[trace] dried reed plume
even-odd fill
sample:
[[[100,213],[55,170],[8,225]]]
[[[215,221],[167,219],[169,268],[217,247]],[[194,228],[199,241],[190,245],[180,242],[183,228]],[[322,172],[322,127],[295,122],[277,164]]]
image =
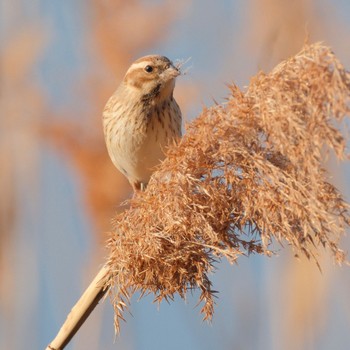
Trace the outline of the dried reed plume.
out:
[[[233,264],[239,256],[254,253],[270,255],[273,250],[273,242],[288,243],[297,255],[302,254],[317,261],[317,251],[325,246],[341,264],[346,258],[338,246],[339,239],[349,224],[348,206],[332,184],[324,167],[324,157],[331,149],[340,160],[345,158],[345,139],[337,128],[350,111],[350,76],[328,47],[317,44],[305,46],[300,53],[279,65],[269,74],[259,73],[243,93],[236,85],[229,86],[231,95],[224,104],[205,109],[197,119],[189,125],[180,144],[168,150],[166,159],[154,174],[146,191],[137,195],[131,202],[131,209],[115,218],[115,229],[108,242],[110,253],[107,265],[107,287],[111,288],[116,315],[115,322],[117,331],[124,310],[134,292],[154,293],[156,301],[173,298],[177,292],[183,299],[189,290],[199,288],[204,320],[213,316],[213,290],[209,275],[213,270],[215,262],[225,257]]]
[[[145,192],[138,193],[131,201],[131,209],[115,217],[115,229],[108,242],[110,253],[109,259],[72,310],[56,337],[46,349],[63,349],[106,292],[110,291],[115,309],[115,327],[119,331],[119,323],[133,293],[139,290],[142,295],[153,292],[156,301],[172,299],[177,292],[184,299],[188,290],[199,289],[204,319],[211,319],[214,310],[213,291],[209,275],[214,269],[214,263],[225,257],[233,264],[240,255],[255,253],[272,255],[274,242],[290,244],[296,255],[301,253],[317,261],[317,253],[321,246],[327,248],[339,264],[345,261],[345,256],[338,246],[339,239],[350,224],[349,207],[335,187],[329,183],[328,175],[323,166],[324,157],[332,149],[338,158],[345,159],[345,139],[334,124],[340,124],[350,112],[350,77],[330,49],[319,44],[305,46],[299,54],[280,64],[270,74],[258,73],[244,93],[235,85],[230,86],[231,94],[226,103],[205,110],[188,128],[181,142],[167,151],[167,158],[153,175]]]

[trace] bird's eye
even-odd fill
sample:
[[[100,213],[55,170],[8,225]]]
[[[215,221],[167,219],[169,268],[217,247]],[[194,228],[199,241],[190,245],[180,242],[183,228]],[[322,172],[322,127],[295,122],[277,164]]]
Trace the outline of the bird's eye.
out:
[[[151,73],[153,71],[153,67],[149,65],[147,65],[144,69],[147,73]]]

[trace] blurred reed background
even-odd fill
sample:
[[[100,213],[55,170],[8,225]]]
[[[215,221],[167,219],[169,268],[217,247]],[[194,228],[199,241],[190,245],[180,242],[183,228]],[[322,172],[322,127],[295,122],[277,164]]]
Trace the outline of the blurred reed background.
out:
[[[101,113],[106,101],[116,87],[132,60],[147,53],[161,53],[175,60],[191,57],[189,74],[177,80],[176,96],[186,121],[192,120],[204,105],[211,105],[213,98],[221,102],[227,94],[225,83],[233,81],[243,87],[259,69],[268,70],[281,60],[299,51],[307,36],[310,42],[321,40],[332,47],[345,66],[350,68],[350,3],[345,0],[299,0],[199,1],[152,1],[142,0],[120,1],[36,1],[6,0],[1,7],[1,67],[0,190],[0,349],[44,348],[53,337],[73,305],[96,272],[106,253],[103,247],[113,214],[123,208],[120,203],[130,196],[130,188],[126,181],[114,168],[107,156],[102,136]],[[238,267],[221,263],[214,278],[220,293],[212,325],[203,324],[194,302],[190,297],[186,306],[181,300],[169,305],[162,304],[159,311],[149,297],[132,305],[133,317],[127,317],[127,323],[122,325],[121,334],[114,343],[112,308],[108,300],[95,311],[68,348],[73,349],[278,349],[348,349],[350,342],[350,276],[348,267],[336,268],[327,256],[321,257],[322,275],[312,262],[294,259],[287,246],[271,259],[260,257],[240,258]],[[327,165],[342,191],[349,200],[349,167],[331,162]],[[350,238],[345,238],[343,244],[345,250],[350,248]]]

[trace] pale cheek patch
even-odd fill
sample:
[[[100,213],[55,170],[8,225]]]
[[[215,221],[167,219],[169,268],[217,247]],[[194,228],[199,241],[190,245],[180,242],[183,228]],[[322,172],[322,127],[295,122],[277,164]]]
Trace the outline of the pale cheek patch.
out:
[[[132,86],[138,89],[144,88],[147,85],[144,85],[151,82],[154,80],[154,76],[150,74],[149,75],[144,73],[142,68],[139,68],[132,70],[127,73],[124,79],[125,82],[128,86]]]

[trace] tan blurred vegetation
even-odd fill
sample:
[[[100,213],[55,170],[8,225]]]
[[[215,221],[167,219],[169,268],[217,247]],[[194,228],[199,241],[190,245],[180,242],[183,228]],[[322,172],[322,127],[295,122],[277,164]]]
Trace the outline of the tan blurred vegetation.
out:
[[[19,208],[25,195],[34,194],[31,200],[34,210],[37,198],[34,193],[38,188],[39,141],[37,133],[41,117],[47,110],[40,88],[33,83],[31,79],[32,68],[40,56],[47,38],[36,25],[24,24],[14,31],[12,36],[2,42],[3,46],[0,55],[1,90],[0,97],[1,114],[0,123],[0,162],[1,166],[0,187],[0,272],[1,279],[0,288],[0,305],[1,313],[10,327],[8,337],[0,343],[5,348],[12,348],[11,340],[15,337],[15,323],[17,316],[14,312],[14,291],[17,285],[16,280],[16,249],[14,243],[18,237],[19,225],[19,220],[23,213]]]
[[[305,41],[310,37],[311,41],[322,32],[322,24],[319,17],[315,16],[318,4],[313,0],[297,0],[293,1],[285,0],[251,0],[249,7],[249,21],[250,25],[249,32],[249,45],[248,49],[252,49],[259,54],[258,65],[263,69],[270,69],[281,60],[286,58],[298,52]]]

